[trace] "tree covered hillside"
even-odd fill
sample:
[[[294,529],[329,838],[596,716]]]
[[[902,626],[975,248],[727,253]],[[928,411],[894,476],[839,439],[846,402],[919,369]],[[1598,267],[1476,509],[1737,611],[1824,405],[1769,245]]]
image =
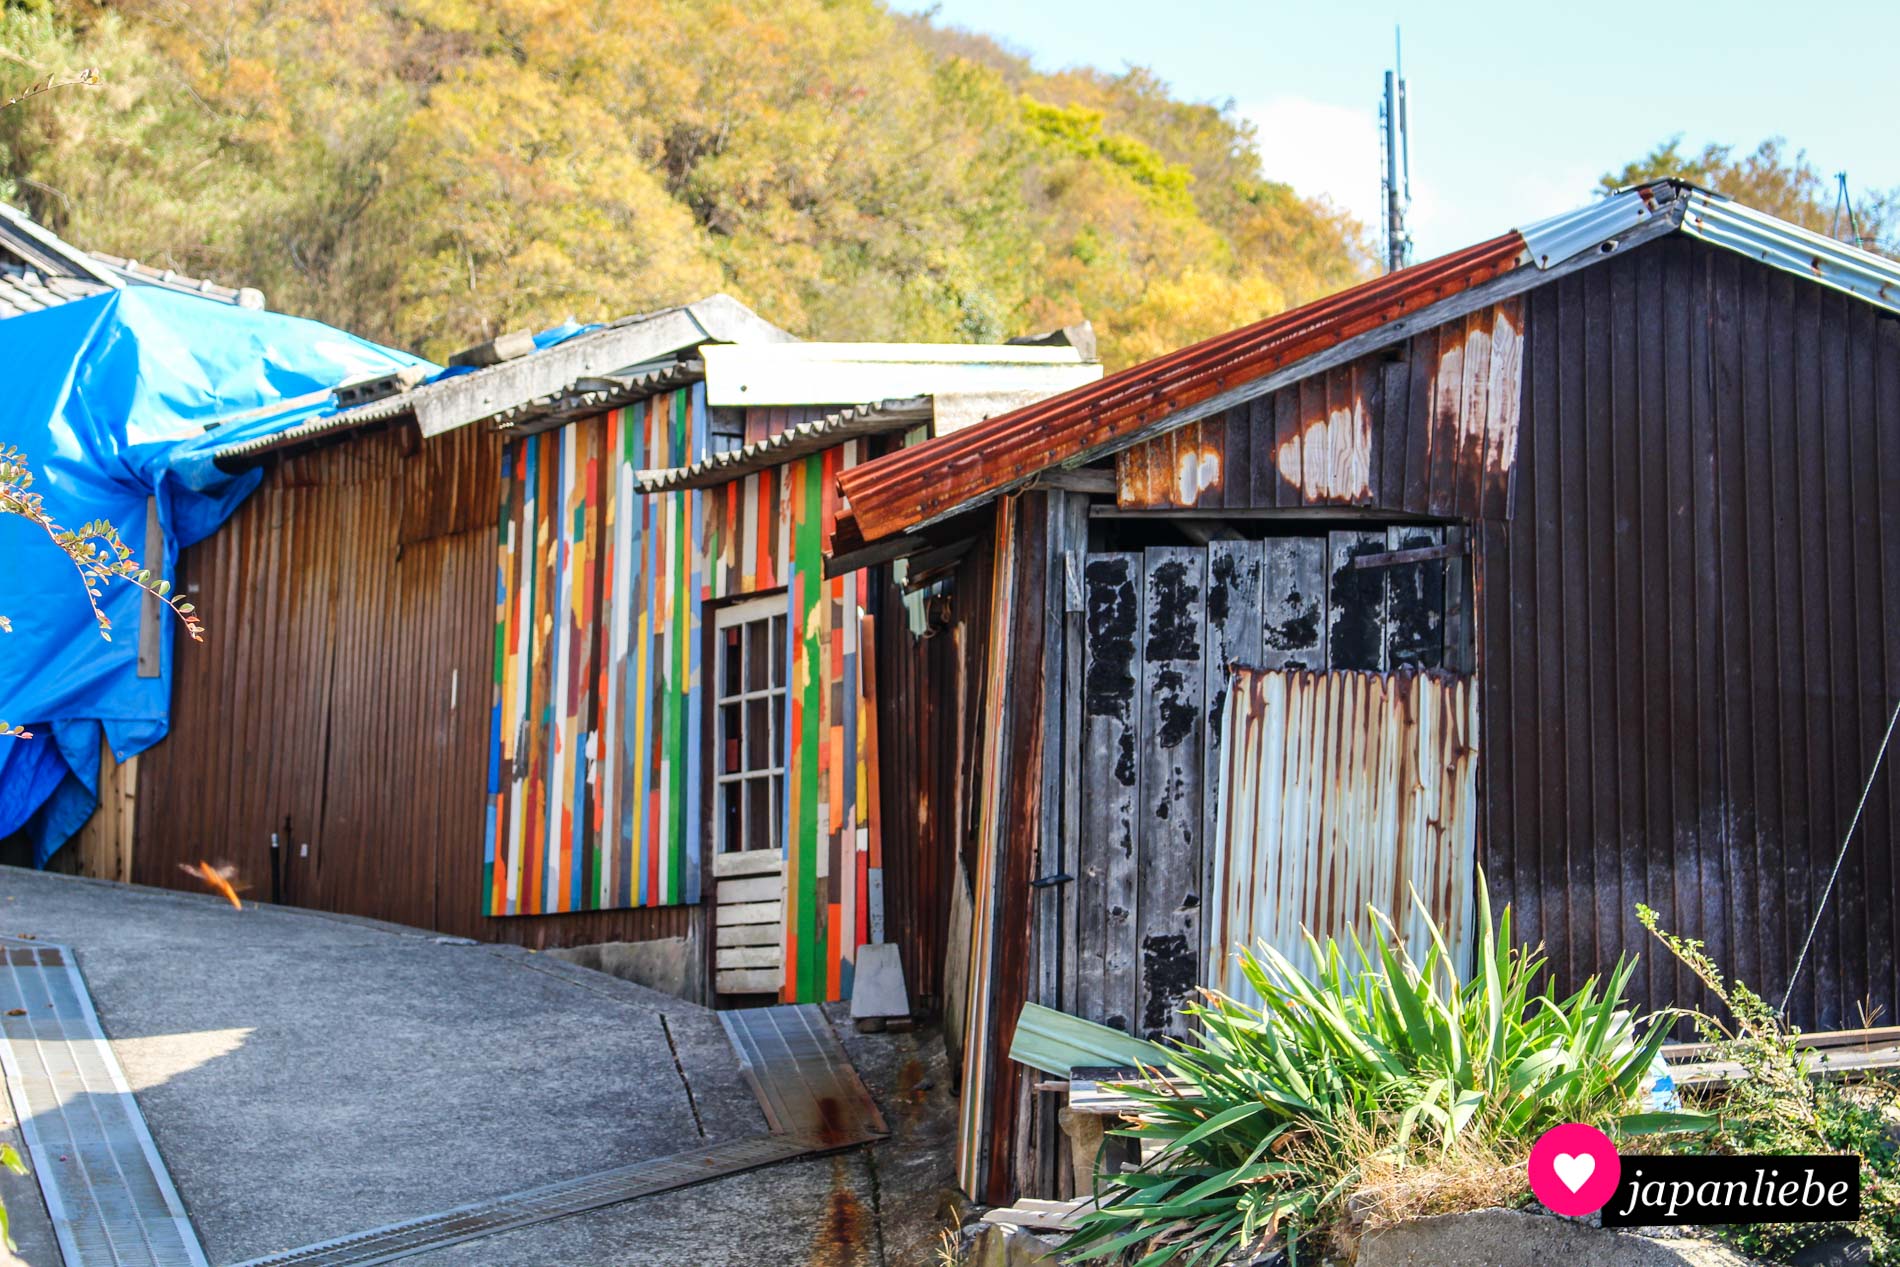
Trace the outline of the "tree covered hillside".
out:
[[[988,340],[1089,318],[1112,365],[1127,364],[1342,287],[1370,268],[1361,228],[1339,211],[1265,178],[1248,124],[1223,107],[1179,101],[1145,71],[1042,74],[986,38],[893,14],[870,0],[265,0],[0,0],[0,98],[45,73],[97,66],[102,86],[45,94],[0,118],[0,194],[87,246],[266,291],[273,306],[437,355],[509,328],[619,316],[725,289],[806,338]]]

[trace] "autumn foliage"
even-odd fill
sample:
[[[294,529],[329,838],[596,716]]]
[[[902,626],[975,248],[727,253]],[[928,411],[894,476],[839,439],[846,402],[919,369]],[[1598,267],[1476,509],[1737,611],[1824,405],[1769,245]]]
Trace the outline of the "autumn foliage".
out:
[[[0,192],[89,246],[266,291],[274,306],[437,355],[509,328],[619,316],[725,289],[800,335],[839,339],[987,340],[1091,318],[1111,364],[1130,362],[1340,288],[1369,268],[1360,228],[1339,211],[1264,178],[1250,126],[1228,107],[1179,101],[1147,72],[1041,74],[988,39],[894,14],[870,0],[226,0],[0,1],[0,92],[64,65],[98,66],[100,90],[46,98],[0,122]]]

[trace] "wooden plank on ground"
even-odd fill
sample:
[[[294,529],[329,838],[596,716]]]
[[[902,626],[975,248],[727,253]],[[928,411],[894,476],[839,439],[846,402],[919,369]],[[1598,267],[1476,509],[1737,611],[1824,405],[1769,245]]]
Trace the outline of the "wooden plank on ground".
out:
[[[722,879],[716,882],[717,901],[722,906],[744,903],[775,902],[784,896],[784,880],[782,875],[775,874]]]
[[[1257,663],[1266,668],[1320,670],[1327,668],[1325,643],[1327,586],[1326,541],[1322,536],[1273,537],[1264,542],[1261,630],[1262,640]]]
[[[1142,769],[1137,821],[1138,890],[1136,927],[1140,957],[1139,1010],[1134,1031],[1143,1037],[1186,1036],[1186,1025],[1178,1010],[1200,982],[1203,775],[1207,551],[1197,547],[1152,547],[1145,551],[1141,648]]]
[[[777,901],[762,901],[750,903],[720,904],[716,908],[716,925],[721,927],[733,925],[767,924],[776,925],[782,922],[782,903]]]
[[[741,876],[768,874],[782,874],[784,865],[783,856],[775,850],[762,849],[726,852],[714,857],[713,872],[716,879],[725,879]]]
[[[719,971],[715,973],[715,984],[717,992],[727,994],[758,993],[775,993],[780,989],[783,978],[782,966],[762,969],[743,969]]]
[[[1051,1201],[1020,1197],[1011,1207],[990,1210],[982,1216],[982,1221],[998,1225],[1050,1230],[1074,1230],[1078,1225],[1082,1217],[1096,1207],[1093,1196],[1066,1201]]]
[[[1143,561],[1141,554],[1088,555],[1083,572],[1085,639],[1082,736],[1083,813],[1078,878],[1076,1016],[1129,1032],[1135,1032],[1138,961],[1135,924],[1138,904],[1136,822],[1142,740],[1137,702]]]
[[[717,927],[715,937],[715,947],[759,946],[764,945],[781,946],[783,931],[779,924],[775,922]]]

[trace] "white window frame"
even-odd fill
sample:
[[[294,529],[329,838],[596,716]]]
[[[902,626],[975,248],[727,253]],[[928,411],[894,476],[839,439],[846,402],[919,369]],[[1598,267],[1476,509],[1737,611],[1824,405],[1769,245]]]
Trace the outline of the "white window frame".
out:
[[[784,839],[782,792],[786,782],[788,671],[784,664],[769,667],[764,688],[746,689],[745,635],[741,634],[742,666],[738,693],[725,693],[725,634],[731,627],[767,623],[767,652],[773,644],[769,622],[776,620],[782,624],[787,647],[791,636],[787,595],[782,591],[714,609],[714,654],[709,695],[713,714],[713,803],[715,856],[745,852],[783,854]],[[751,799],[741,791],[738,845],[729,842],[724,797],[727,786],[764,780],[768,786],[769,847],[747,851],[743,846],[748,834]],[[769,739],[771,766],[745,769],[747,703],[765,698],[772,737]],[[723,769],[727,737],[725,730],[728,705],[738,705],[740,771],[729,773]]]

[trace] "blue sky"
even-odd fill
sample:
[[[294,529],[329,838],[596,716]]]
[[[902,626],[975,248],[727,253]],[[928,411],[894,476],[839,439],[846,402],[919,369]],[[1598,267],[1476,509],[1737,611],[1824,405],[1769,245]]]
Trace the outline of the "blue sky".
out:
[[[1605,9],[1484,2],[1434,5],[1244,3],[1239,0],[1106,0],[1064,5],[985,0],[896,1],[902,11],[936,9],[939,22],[986,32],[1033,59],[1039,67],[1147,65],[1191,100],[1228,101],[1259,125],[1267,173],[1307,193],[1324,193],[1367,218],[1378,208],[1377,104],[1397,22],[1404,27],[1404,67],[1412,95],[1413,232],[1421,260],[1586,201],[1597,177],[1679,131],[1691,146],[1715,140],[1750,148],[1765,136],[1784,135],[1828,175],[1845,168],[1854,189],[1900,186],[1900,145],[1891,104],[1900,26],[1893,3],[1773,4],[1736,0],[1718,8],[1657,4]]]

